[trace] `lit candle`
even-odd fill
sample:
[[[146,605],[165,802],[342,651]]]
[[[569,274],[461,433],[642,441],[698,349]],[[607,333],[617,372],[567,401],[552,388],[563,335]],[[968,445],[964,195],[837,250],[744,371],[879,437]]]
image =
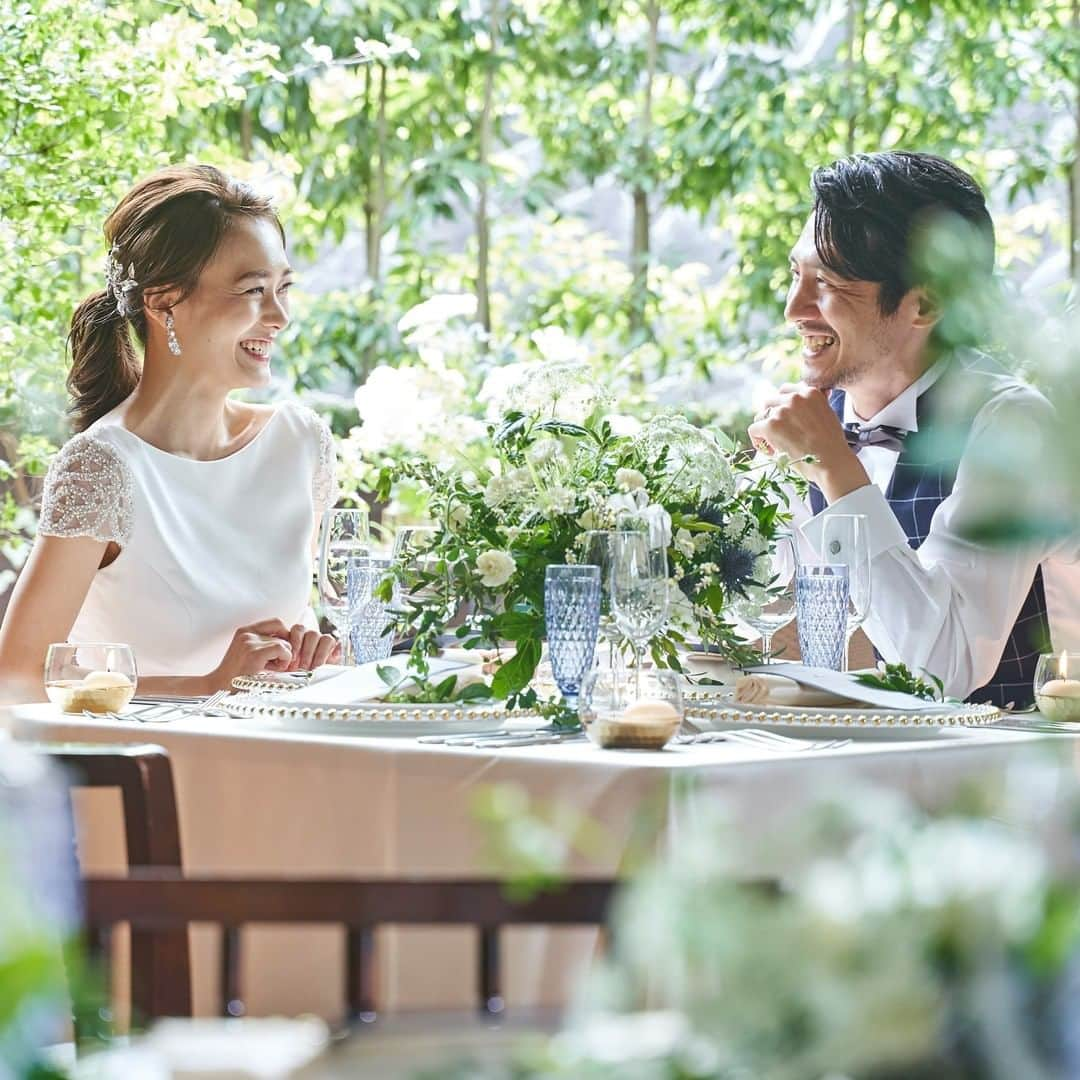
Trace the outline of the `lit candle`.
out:
[[[1036,703],[1040,712],[1050,720],[1062,722],[1080,722],[1080,680],[1068,678],[1068,653],[1062,652],[1058,666],[1058,677],[1048,681],[1036,690]]]

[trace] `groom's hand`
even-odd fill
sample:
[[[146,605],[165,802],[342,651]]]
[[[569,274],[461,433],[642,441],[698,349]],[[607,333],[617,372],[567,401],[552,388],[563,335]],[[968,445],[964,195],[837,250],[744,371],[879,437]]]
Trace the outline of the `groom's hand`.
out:
[[[767,400],[747,430],[753,446],[772,456],[782,452],[795,461],[799,472],[820,488],[827,502],[831,503],[870,482],[866,471],[846,442],[841,424],[822,391],[803,385],[784,384],[774,396]],[[809,456],[813,461],[798,461]]]

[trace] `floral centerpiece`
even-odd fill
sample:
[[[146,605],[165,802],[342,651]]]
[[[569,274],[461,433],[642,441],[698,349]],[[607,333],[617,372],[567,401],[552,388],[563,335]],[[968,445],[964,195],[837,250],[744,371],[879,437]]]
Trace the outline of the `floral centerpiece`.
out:
[[[513,642],[514,654],[496,670],[491,695],[523,706],[536,704],[529,685],[541,656],[544,633],[544,576],[547,565],[583,561],[586,531],[636,524],[663,538],[671,570],[671,618],[651,646],[655,663],[678,669],[677,647],[689,640],[699,641],[739,661],[747,650],[725,614],[734,595],[768,591],[771,572],[770,543],[783,519],[783,465],[759,462],[720,434],[694,427],[679,415],[660,416],[632,427],[606,415],[604,394],[581,363],[536,365],[516,386],[515,407],[489,428],[490,456],[481,470],[448,470],[418,456],[383,474],[380,493],[386,499],[395,478],[418,482],[426,489],[435,530],[423,559],[397,568],[407,581],[405,609],[396,630],[413,638],[411,667],[422,674],[457,613],[469,611],[454,631],[466,647],[494,647]]]

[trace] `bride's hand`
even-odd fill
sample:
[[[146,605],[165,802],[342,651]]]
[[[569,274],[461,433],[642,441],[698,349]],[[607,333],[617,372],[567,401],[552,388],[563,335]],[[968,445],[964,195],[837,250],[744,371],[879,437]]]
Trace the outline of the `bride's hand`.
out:
[[[302,624],[295,624],[289,632],[289,640],[292,651],[292,658],[288,665],[280,670],[292,671],[297,670],[312,670],[324,664],[337,662],[341,656],[340,643],[331,635],[321,634],[318,630],[310,629]]]
[[[270,619],[236,629],[220,665],[207,677],[211,690],[231,689],[232,678],[243,675],[252,675],[267,670],[289,670],[294,654],[290,639],[290,629],[280,619]]]

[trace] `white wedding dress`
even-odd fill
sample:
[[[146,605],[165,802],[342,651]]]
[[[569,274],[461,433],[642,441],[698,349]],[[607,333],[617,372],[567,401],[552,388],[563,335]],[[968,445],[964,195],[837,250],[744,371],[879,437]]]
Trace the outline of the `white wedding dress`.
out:
[[[279,406],[260,431],[247,445],[222,460],[204,461],[180,457],[153,447],[119,424],[117,409],[66,443],[52,463],[45,482],[39,533],[63,537],[85,536],[117,543],[122,550],[113,562],[96,573],[68,639],[131,644],[142,675],[205,675],[219,664],[237,627],[277,616],[287,625],[310,620],[313,530],[320,514],[337,500],[333,440],[327,425],[309,409],[288,402]]]

